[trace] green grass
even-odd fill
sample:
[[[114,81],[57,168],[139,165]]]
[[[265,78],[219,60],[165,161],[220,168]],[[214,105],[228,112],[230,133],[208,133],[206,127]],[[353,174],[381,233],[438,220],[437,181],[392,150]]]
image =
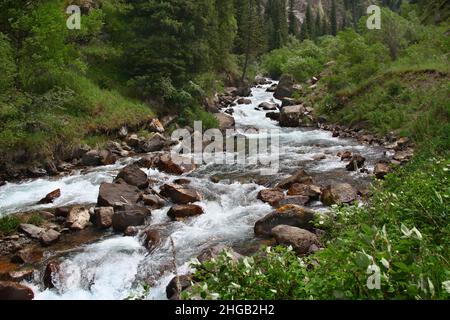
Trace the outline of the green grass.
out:
[[[30,224],[37,226],[38,226],[42,225],[45,221],[45,220],[40,214],[36,213],[32,214],[27,220],[27,223]]]
[[[11,215],[0,218],[0,234],[5,235],[7,235],[12,233],[17,230],[21,222],[19,218],[15,216]]]

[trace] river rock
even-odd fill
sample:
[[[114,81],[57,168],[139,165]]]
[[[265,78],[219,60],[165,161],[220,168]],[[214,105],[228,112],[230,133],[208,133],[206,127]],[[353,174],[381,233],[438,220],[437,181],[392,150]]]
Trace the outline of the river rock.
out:
[[[279,182],[276,186],[278,188],[285,189],[289,189],[292,185],[296,183],[303,184],[313,184],[313,180],[312,178],[305,170],[301,169],[302,170],[299,170],[290,177],[286,178]]]
[[[99,153],[99,151],[94,149],[95,150],[90,150],[83,155],[81,160],[81,164],[85,166],[99,166],[101,163],[101,157]]]
[[[183,205],[175,205],[171,207],[167,214],[172,220],[179,220],[188,217],[199,215],[204,213],[203,208],[197,205],[193,204],[187,204]]]
[[[59,207],[55,209],[55,217],[62,217],[66,218],[68,215],[71,209],[71,207]]]
[[[53,260],[49,262],[48,263],[44,271],[43,279],[43,283],[45,288],[54,288],[54,280],[55,276],[59,274],[60,268],[60,264],[57,260]]]
[[[28,287],[24,285],[15,282],[5,281],[1,281],[0,284],[0,300],[31,300],[34,298],[34,294],[32,290]]]
[[[19,229],[31,238],[35,239],[39,239],[41,236],[45,231],[45,229],[34,225],[32,224],[25,224],[23,223],[19,225]]]
[[[103,229],[107,229],[111,227],[112,225],[112,217],[114,214],[114,208],[112,207],[98,207],[94,209],[95,219],[95,224],[97,228]]]
[[[281,100],[282,99],[288,97],[288,98],[292,97],[292,96],[294,92],[294,84],[295,82],[293,77],[289,75],[282,75],[274,93],[274,97]]]
[[[289,189],[287,194],[291,196],[296,195],[298,195],[305,196],[314,200],[317,200],[320,196],[321,192],[321,188],[315,185],[310,184],[306,184],[294,183]]]
[[[258,108],[260,108],[266,111],[271,111],[278,110],[278,105],[274,103],[267,102],[263,102],[258,105]]]
[[[232,258],[231,259],[236,262],[242,258],[242,255],[236,252],[231,248],[223,244],[218,244],[203,250],[197,257],[197,260],[201,263],[203,263],[217,257],[217,256],[225,250],[226,250],[230,253]]]
[[[235,125],[235,121],[233,117],[227,114],[221,113],[217,113],[212,115],[214,115],[214,116],[217,120],[219,124],[219,129],[223,131],[224,131],[227,129],[233,129]]]
[[[165,131],[164,127],[160,121],[159,119],[155,118],[153,119],[152,119],[148,127],[151,132],[162,133]]]
[[[193,202],[202,201],[202,195],[198,191],[188,187],[171,184],[166,184],[161,187],[160,194],[165,197],[170,198],[174,203],[179,204],[188,204]]]
[[[357,171],[358,169],[363,167],[366,160],[364,157],[358,154],[354,154],[356,155],[353,155],[349,163],[347,164],[346,169],[349,171]]]
[[[352,153],[349,151],[343,151],[345,152],[338,153],[337,156],[341,157],[341,161],[348,160],[352,159]]]
[[[164,136],[159,133],[155,133],[149,138],[140,142],[138,151],[147,153],[149,152],[153,152],[162,150],[168,143],[168,141]]]
[[[156,229],[149,229],[144,231],[144,246],[150,251],[154,250],[161,242],[161,236],[160,232]]]
[[[32,167],[27,169],[28,173],[29,176],[34,178],[43,177],[47,175],[47,171],[45,169],[36,167]]]
[[[118,159],[116,155],[110,151],[105,149],[103,149],[98,152],[100,159],[100,164],[103,165],[110,165],[114,164],[117,160]]]
[[[273,206],[277,206],[280,201],[284,199],[285,196],[283,190],[278,188],[273,188],[271,189],[267,189],[261,190],[258,194],[257,199],[258,199]]]
[[[266,117],[270,119],[275,121],[279,121],[280,113],[278,112],[269,112],[265,114]]]
[[[321,201],[326,205],[330,206],[334,204],[350,203],[356,200],[357,196],[357,192],[350,184],[346,183],[341,183],[332,186],[328,186],[322,190]]]
[[[151,211],[144,207],[136,205],[123,204],[114,208],[114,214],[112,217],[112,223],[114,231],[124,231],[127,227],[132,226],[139,226],[144,224],[146,217],[151,216]]]
[[[51,229],[50,229],[45,232],[42,235],[40,239],[42,245],[47,246],[51,245],[55,243],[59,240],[60,234],[58,231]]]
[[[276,240],[279,245],[291,246],[297,254],[301,255],[305,254],[309,252],[311,247],[314,246],[312,249],[314,250],[314,248],[320,246],[319,240],[315,234],[307,230],[287,225],[278,225],[272,229],[272,233]]]
[[[302,105],[294,105],[292,106],[287,106],[282,108],[280,114],[280,118],[279,122],[281,127],[288,127],[309,126],[313,126],[314,119],[308,110]]]
[[[66,219],[66,226],[73,230],[82,230],[86,228],[90,220],[90,216],[89,209],[80,206],[76,206],[71,209]]]
[[[162,154],[159,158],[156,164],[156,165],[158,169],[167,173],[179,175],[193,171],[195,169],[195,165],[190,161],[174,161],[174,159],[172,159],[171,155],[167,153],[168,154]]]
[[[169,300],[180,300],[180,296],[181,292],[191,287],[192,283],[192,277],[189,275],[182,275],[180,276],[174,276],[169,283],[166,288],[166,295]]]
[[[380,162],[376,164],[374,169],[374,173],[377,179],[384,179],[384,178],[387,174],[391,172],[391,169],[388,164],[387,164],[383,162]]]
[[[279,208],[275,211],[267,215],[261,219],[256,222],[254,227],[254,231],[257,236],[271,236],[272,234],[271,230],[278,225],[288,225],[308,229],[312,228],[311,223],[314,217],[314,211],[297,205],[286,205]]]
[[[253,102],[249,99],[245,98],[239,98],[236,102],[239,104],[243,105],[247,105],[252,103]]]
[[[310,198],[306,196],[300,195],[296,195],[292,196],[287,196],[278,203],[278,207],[281,207],[287,205],[294,205],[305,206],[310,200]]]
[[[159,196],[155,194],[145,194],[143,195],[142,196],[142,200],[145,205],[150,207],[152,209],[159,209],[165,206],[166,205],[166,201],[162,198]]]
[[[148,178],[146,173],[139,168],[137,164],[130,164],[122,169],[117,176],[116,179],[123,179],[127,184],[138,187],[138,188],[143,189],[147,187],[148,185]]]
[[[129,185],[125,183],[102,183],[100,187],[98,198],[97,205],[101,207],[114,207],[114,204],[121,203],[136,204],[140,197],[140,192],[138,188],[134,186]]]
[[[408,148],[406,150],[398,151],[394,154],[393,159],[400,162],[401,163],[405,163],[409,161],[412,157],[414,153],[414,152],[412,149]]]
[[[32,268],[28,268],[24,269],[11,271],[8,272],[8,276],[10,280],[16,282],[20,282],[25,280],[27,281],[31,281],[35,270]]]
[[[16,263],[20,263],[33,264],[39,262],[43,259],[43,252],[39,249],[32,247],[28,247],[18,251],[11,259],[12,262]]]
[[[273,83],[275,84],[273,84],[265,90],[267,91],[265,92],[275,92],[277,88],[277,84]]]
[[[46,204],[53,203],[53,201],[61,196],[61,190],[59,189],[57,189],[49,193],[43,198],[37,203],[39,204]]]

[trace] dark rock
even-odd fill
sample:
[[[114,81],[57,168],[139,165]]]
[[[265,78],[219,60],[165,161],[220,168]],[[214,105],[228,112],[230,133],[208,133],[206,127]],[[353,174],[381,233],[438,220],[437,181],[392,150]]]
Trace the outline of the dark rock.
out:
[[[56,189],[48,194],[37,203],[40,204],[46,204],[53,203],[53,201],[61,196],[61,192],[60,189]]]
[[[312,225],[311,223],[314,217],[314,212],[311,210],[300,206],[294,205],[286,205],[279,208],[275,211],[267,215],[261,219],[256,222],[254,227],[254,231],[257,236],[271,236],[272,229],[278,225],[288,225],[306,229],[311,229]]]
[[[172,279],[169,283],[166,288],[166,295],[168,299],[173,300],[179,300],[181,292],[189,288],[191,285],[192,278],[188,275],[180,275],[182,276],[177,276],[173,278]]]
[[[53,220],[55,217],[55,215],[50,212],[46,211],[40,211],[39,214],[43,219],[48,220]]]
[[[280,107],[284,108],[284,107],[296,105],[296,103],[295,99],[291,98],[283,98],[282,101],[282,106]]]
[[[25,234],[31,238],[36,239],[40,239],[41,235],[45,232],[45,229],[31,224],[20,224],[19,229],[25,233]]]
[[[54,279],[55,275],[58,275],[60,270],[60,264],[57,260],[53,260],[49,262],[48,263],[45,269],[43,277],[43,283],[45,288],[54,288]]]
[[[122,179],[128,184],[133,186],[137,186],[138,188],[143,189],[147,187],[148,185],[148,178],[146,173],[139,168],[137,164],[130,164],[122,169],[117,176],[116,179]]]
[[[294,183],[289,189],[287,194],[291,196],[296,195],[300,195],[305,196],[314,200],[319,199],[321,192],[321,188],[317,186],[309,184],[304,184]]]
[[[60,233],[55,230],[51,229],[48,230],[42,234],[40,241],[41,241],[42,245],[47,246],[51,245],[55,243],[59,240],[60,234]]]
[[[83,155],[81,160],[81,164],[85,166],[99,166],[101,163],[101,158],[100,154],[98,150],[90,150]]]
[[[288,97],[288,98],[292,97],[292,96],[294,92],[294,79],[292,76],[288,75],[282,75],[275,91],[274,96],[276,98],[281,100],[282,99]]]
[[[346,183],[341,183],[332,186],[328,186],[322,190],[321,201],[326,205],[330,206],[334,204],[350,203],[356,200],[357,196],[357,192],[350,184]]]
[[[170,184],[166,184],[161,187],[160,194],[165,197],[170,198],[174,203],[179,204],[188,204],[192,202],[202,201],[202,195],[196,190],[182,186]]]
[[[167,214],[172,220],[177,220],[182,219],[188,217],[199,215],[204,213],[203,208],[197,205],[193,204],[186,204],[184,205],[175,205],[171,207]]]
[[[16,263],[20,263],[33,264],[38,262],[42,260],[43,258],[43,252],[40,250],[32,247],[28,247],[18,251],[11,259],[12,262]]]
[[[272,229],[272,233],[276,240],[279,245],[292,246],[295,252],[300,255],[308,253],[311,246],[320,246],[320,242],[315,234],[309,231],[296,227],[285,225],[278,225]]]
[[[267,112],[265,116],[270,119],[275,121],[279,121],[280,113],[278,112]]]
[[[68,215],[71,209],[71,207],[59,207],[55,209],[55,216],[58,217],[62,217],[66,218]]]
[[[43,177],[47,175],[47,171],[46,170],[42,168],[32,167],[33,168],[28,168],[28,173],[30,177],[38,178],[39,177]]]
[[[125,183],[102,183],[100,187],[98,199],[97,204],[101,207],[114,207],[116,204],[121,203],[136,204],[140,197],[140,192],[138,188],[134,186],[129,185]]]
[[[114,231],[124,231],[127,227],[132,226],[139,226],[144,224],[146,217],[151,216],[151,211],[143,206],[125,204],[115,207],[114,208],[114,214],[112,218],[112,223]]]
[[[263,102],[257,106],[260,108],[266,111],[271,111],[278,110],[278,105],[274,103],[267,102]]]
[[[114,164],[117,160],[118,159],[116,155],[111,152],[111,151],[103,149],[104,150],[100,150],[98,153],[100,160],[100,164],[103,165],[110,165]]]
[[[159,196],[155,194],[151,194],[149,195],[146,194],[142,195],[142,201],[143,201],[145,205],[149,206],[153,209],[159,209],[165,206],[166,205],[166,201],[162,198]]]
[[[285,196],[283,190],[278,188],[274,188],[276,189],[267,189],[261,190],[258,194],[257,199],[258,199],[273,206],[277,206],[279,202],[285,198]]]
[[[178,178],[180,179],[176,179],[173,181],[175,184],[182,185],[187,185],[191,183],[192,182],[188,179],[184,178]]]
[[[161,236],[160,232],[156,229],[149,229],[144,231],[144,246],[150,251],[154,250],[156,246],[158,246],[161,242]]]
[[[25,280],[27,281],[31,281],[33,277],[34,271],[34,269],[32,268],[26,268],[28,269],[23,269],[19,270],[11,271],[8,272],[8,276],[11,281],[20,282]]]
[[[164,136],[159,133],[156,133],[148,139],[144,140],[139,143],[139,151],[147,153],[148,152],[153,152],[162,150],[168,143],[168,141]]]
[[[139,232],[139,228],[135,226],[128,226],[124,231],[124,236],[131,237],[132,237],[136,236]]]
[[[307,204],[310,200],[310,198],[306,196],[298,195],[294,195],[296,196],[287,196],[278,203],[278,206],[281,207],[287,205],[296,205],[303,206]]]
[[[356,155],[353,155],[349,163],[347,164],[346,169],[349,171],[357,171],[358,169],[363,167],[366,160],[364,157],[358,154],[354,154]]]
[[[166,130],[162,124],[159,119],[155,118],[153,119],[152,119],[148,127],[151,132],[162,133]]]
[[[235,125],[235,121],[233,117],[229,115],[222,113],[216,113],[218,114],[214,114],[214,115],[217,120],[219,124],[219,129],[223,131],[227,129],[233,129]]]
[[[268,89],[267,87],[266,92],[276,92],[277,88],[277,84],[275,84],[271,85]]]
[[[301,169],[294,174],[290,177],[282,180],[282,181],[278,183],[276,187],[278,188],[285,189],[289,189],[292,185],[296,183],[303,184],[313,184],[313,180],[312,177],[307,174],[305,170]]]
[[[243,105],[247,105],[252,103],[253,102],[249,99],[243,98],[239,98],[237,101],[238,104]]]
[[[313,118],[308,110],[302,105],[295,105],[291,106],[287,106],[282,108],[280,114],[280,127],[289,127],[308,126],[312,126],[314,122],[314,118]]]
[[[28,287],[24,285],[16,283],[17,282],[2,281],[1,283],[0,281],[0,300],[31,300],[34,298],[34,294],[32,290]]]

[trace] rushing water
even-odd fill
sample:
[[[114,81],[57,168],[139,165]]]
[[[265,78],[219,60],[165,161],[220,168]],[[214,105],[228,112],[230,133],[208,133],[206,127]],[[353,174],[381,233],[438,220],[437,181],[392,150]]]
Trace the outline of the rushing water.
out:
[[[174,247],[167,236],[159,247],[150,253],[140,244],[138,237],[113,236],[93,244],[86,245],[63,257],[56,288],[41,290],[37,282],[31,284],[37,299],[123,299],[140,290],[142,283],[150,283],[152,287],[147,299],[165,299],[165,286],[175,274],[182,274],[189,269],[189,261],[206,248],[219,244],[241,247],[254,241],[253,228],[255,222],[273,209],[255,198],[263,187],[255,182],[259,179],[267,179],[267,186],[300,168],[304,169],[314,177],[319,184],[328,184],[334,181],[349,181],[354,185],[369,180],[365,174],[346,172],[344,163],[336,156],[337,152],[347,150],[360,153],[366,157],[369,169],[382,156],[384,150],[361,145],[352,140],[333,138],[330,132],[316,129],[296,128],[279,128],[277,123],[265,117],[265,111],[254,110],[261,102],[270,101],[281,103],[273,98],[273,94],[265,91],[269,84],[252,90],[252,104],[234,106],[237,132],[243,134],[247,128],[264,129],[279,129],[280,153],[279,157],[280,169],[278,174],[267,177],[261,176],[259,167],[254,165],[227,165],[205,164],[189,175],[192,186],[204,194],[205,198],[199,205],[203,207],[205,214],[182,222],[172,222],[166,215],[169,207],[153,210],[150,224],[158,227],[164,235],[171,235]],[[103,182],[110,182],[121,168],[133,159],[125,159],[115,165],[95,168],[89,171],[57,179],[41,179],[15,184],[10,183],[0,188],[0,215],[21,211],[74,204],[96,203],[99,185]],[[62,195],[54,204],[39,206],[33,205],[49,191],[60,187]],[[178,178],[150,168],[148,175],[163,184]],[[210,181],[212,175],[223,179],[216,184]],[[258,138],[258,133],[246,134],[248,139]],[[317,155],[326,155],[324,160],[313,160]]]

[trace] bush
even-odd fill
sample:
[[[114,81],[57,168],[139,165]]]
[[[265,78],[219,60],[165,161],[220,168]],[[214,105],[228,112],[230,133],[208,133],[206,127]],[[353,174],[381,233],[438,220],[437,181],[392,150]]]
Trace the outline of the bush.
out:
[[[11,215],[0,218],[0,233],[5,235],[10,234],[17,230],[21,222],[20,219],[15,216]]]
[[[7,36],[0,32],[0,92],[4,92],[11,88],[16,72],[16,67],[13,52]]]

